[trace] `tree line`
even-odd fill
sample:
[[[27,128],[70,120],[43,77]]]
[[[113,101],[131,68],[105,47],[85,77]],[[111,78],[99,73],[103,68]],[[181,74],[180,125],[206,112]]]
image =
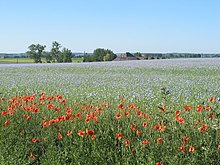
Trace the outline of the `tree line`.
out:
[[[45,51],[46,45],[36,44],[32,44],[27,48],[29,49],[26,53],[29,57],[33,59],[35,63],[42,63],[42,59],[44,58],[45,59],[47,63],[56,63],[72,62],[73,53],[69,49],[65,48],[62,49],[62,45],[60,44],[56,41],[55,40],[52,44],[52,46],[49,52],[47,52]],[[83,58],[83,62],[87,62],[104,61],[111,61],[117,57],[116,54],[112,53],[114,52],[108,49],[98,48],[94,50],[93,54],[89,55],[84,55]]]
[[[72,51],[67,48],[63,48],[61,51],[62,45],[60,44],[56,41],[55,41],[52,43],[52,47],[49,52],[47,52],[45,51],[46,45],[36,44],[32,44],[27,48],[29,49],[26,53],[33,59],[35,63],[42,63],[42,58],[45,58],[47,63],[53,63],[57,62],[59,63],[68,62],[72,62],[71,56],[72,58]]]

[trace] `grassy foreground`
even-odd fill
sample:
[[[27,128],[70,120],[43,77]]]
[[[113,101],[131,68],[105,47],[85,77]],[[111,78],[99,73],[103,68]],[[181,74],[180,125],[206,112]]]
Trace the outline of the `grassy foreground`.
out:
[[[191,61],[167,60],[151,62],[127,62],[106,63],[58,64],[33,66],[1,67],[0,106],[1,113],[0,122],[1,126],[0,147],[0,164],[152,164],[156,165],[163,164],[217,164],[220,160],[220,127],[219,76],[220,64],[216,61]]]

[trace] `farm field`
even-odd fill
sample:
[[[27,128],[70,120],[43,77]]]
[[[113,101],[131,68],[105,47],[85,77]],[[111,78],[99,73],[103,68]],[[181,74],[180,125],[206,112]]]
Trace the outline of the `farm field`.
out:
[[[112,62],[53,64],[0,64],[0,109],[1,113],[0,120],[0,148],[0,164],[139,164],[159,165],[188,164],[218,164],[220,158],[220,58],[204,59],[180,59]]]
[[[33,60],[34,59],[26,58],[0,58],[0,64],[18,64],[16,63],[20,64],[33,63],[34,63]],[[72,58],[72,62],[81,62],[83,61],[82,58]],[[46,63],[46,60],[44,59],[43,58],[43,62]]]

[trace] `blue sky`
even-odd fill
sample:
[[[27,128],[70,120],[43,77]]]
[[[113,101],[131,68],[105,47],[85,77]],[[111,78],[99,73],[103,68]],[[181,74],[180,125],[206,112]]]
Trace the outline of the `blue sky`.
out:
[[[35,43],[47,45],[47,50],[49,50],[53,41],[57,41],[74,52],[91,52],[97,48],[107,48],[113,50],[115,53],[128,51],[133,52],[178,52],[211,53],[220,53],[220,0],[0,0],[0,53],[6,52],[10,53],[15,52],[25,52],[30,44]]]

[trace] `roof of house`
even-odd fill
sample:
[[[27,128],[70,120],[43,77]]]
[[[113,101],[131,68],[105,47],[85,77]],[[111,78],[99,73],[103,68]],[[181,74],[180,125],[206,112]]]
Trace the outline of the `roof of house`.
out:
[[[121,54],[120,54],[116,57],[118,58],[116,58],[112,61],[120,61],[133,60],[138,60],[140,59],[136,57],[132,54],[128,52],[125,53]]]

